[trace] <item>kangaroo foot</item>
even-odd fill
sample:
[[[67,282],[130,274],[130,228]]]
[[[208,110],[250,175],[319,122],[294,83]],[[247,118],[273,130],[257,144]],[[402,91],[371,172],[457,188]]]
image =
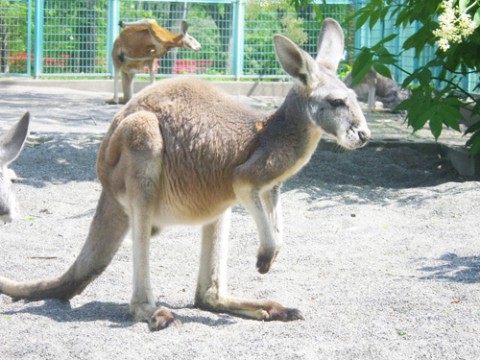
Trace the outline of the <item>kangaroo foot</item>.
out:
[[[130,304],[130,312],[135,322],[136,321],[143,322],[147,322],[149,327],[150,331],[158,331],[166,328],[172,325],[176,325],[181,324],[179,320],[175,319],[171,311],[165,308],[157,308],[149,304]]]
[[[125,104],[126,102],[123,97],[120,97],[117,102],[114,98],[113,98],[106,100],[105,101],[106,104],[110,105]]]
[[[155,311],[148,321],[148,324],[150,331],[157,331],[162,330],[172,325],[180,325],[180,320],[174,318],[174,317],[170,310],[164,308],[160,308]]]
[[[213,299],[206,299],[206,301],[201,301],[197,300],[194,305],[197,307],[209,311],[229,313],[238,316],[246,318],[264,321],[283,321],[285,322],[305,319],[299,310],[294,308],[288,308],[274,301],[268,300],[250,300],[231,297],[228,297],[217,300],[219,301],[210,301]]]
[[[304,320],[303,316],[299,310],[294,308],[287,308],[277,303],[274,303],[276,306],[271,307],[268,311],[268,315],[269,317],[264,320],[273,321],[285,321],[283,322],[298,320]]]

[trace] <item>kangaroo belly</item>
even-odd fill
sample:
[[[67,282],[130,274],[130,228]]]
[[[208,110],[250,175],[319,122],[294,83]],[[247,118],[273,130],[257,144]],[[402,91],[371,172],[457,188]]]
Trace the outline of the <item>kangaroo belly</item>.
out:
[[[157,221],[162,222],[158,225],[178,224],[183,223],[192,223],[197,224],[209,222],[216,218],[235,202],[235,196],[231,183],[227,178],[229,176],[221,176],[217,173],[210,173],[205,166],[204,173],[198,172],[199,169],[194,167],[189,169],[183,169],[183,175],[179,176],[171,173],[166,168],[161,176],[162,180],[159,187],[156,214]]]

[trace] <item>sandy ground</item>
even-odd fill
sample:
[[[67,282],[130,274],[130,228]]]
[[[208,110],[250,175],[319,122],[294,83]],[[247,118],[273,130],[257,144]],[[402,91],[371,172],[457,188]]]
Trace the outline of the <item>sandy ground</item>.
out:
[[[152,284],[158,303],[172,308],[183,324],[154,334],[148,331],[146,324],[132,322],[128,313],[132,273],[130,238],[126,239],[111,265],[102,276],[68,304],[57,301],[11,302],[10,298],[0,294],[0,359],[416,359],[478,359],[480,352],[480,182],[462,180],[440,154],[415,145],[382,147],[374,144],[361,150],[345,153],[324,145],[318,150],[309,165],[283,186],[284,248],[269,274],[260,275],[255,268],[258,239],[252,218],[241,208],[234,208],[229,255],[229,289],[233,295],[272,299],[303,311],[305,320],[288,323],[255,321],[193,309],[193,302],[199,253],[199,228],[181,227],[168,229],[152,242]],[[91,93],[62,89],[41,89],[10,86],[0,90],[0,129],[4,129],[28,109],[33,114],[32,133],[25,149],[13,166],[20,179],[15,188],[22,210],[21,220],[0,227],[0,275],[20,280],[48,277],[61,273],[73,262],[86,236],[100,191],[94,169],[97,150],[103,134],[118,106],[105,106],[102,101],[111,94]]]

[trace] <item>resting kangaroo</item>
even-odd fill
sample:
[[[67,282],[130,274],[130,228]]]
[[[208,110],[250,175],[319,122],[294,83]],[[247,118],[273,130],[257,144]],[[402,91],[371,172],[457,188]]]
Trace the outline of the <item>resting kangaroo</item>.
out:
[[[364,77],[360,83],[354,86],[352,84],[353,80],[350,72],[343,81],[348,87],[353,88],[359,100],[363,101],[367,101],[369,112],[375,111],[375,102],[377,98],[381,101],[384,107],[393,110],[403,101],[410,97],[410,90],[401,88],[393,78],[389,78],[382,75],[377,72],[372,68]]]
[[[348,149],[360,148],[369,140],[370,132],[355,96],[336,76],[337,65],[343,55],[344,42],[343,31],[336,21],[326,18],[320,34],[318,54],[315,60],[282,34],[274,37],[275,50],[282,67],[296,82],[279,109],[269,116],[240,104],[205,81],[189,78],[163,80],[141,91],[117,114],[100,147],[97,163],[97,173],[103,188],[98,205],[86,242],[74,263],[63,275],[52,279],[21,283],[0,277],[0,292],[16,299],[38,300],[48,298],[69,299],[78,294],[108,266],[127,232],[131,228],[133,247],[133,293],[130,304],[130,311],[135,321],[147,321],[151,330],[166,328],[175,319],[167,308],[157,308],[150,284],[149,246],[151,236],[167,226],[181,224],[202,224],[202,234],[200,264],[194,305],[201,309],[232,314],[252,319],[289,321],[303,318],[299,311],[270,300],[243,299],[229,295],[227,288],[227,248],[231,205],[238,203],[245,207],[255,220],[260,240],[256,266],[261,274],[268,272],[277,256],[282,243],[281,233],[280,184],[300,170],[309,160],[324,132],[334,135],[340,145]]]
[[[29,124],[30,116],[27,111],[20,120],[11,127],[8,131],[1,135],[0,140],[0,221],[5,222],[9,222],[15,219],[18,214],[18,206],[15,195],[12,188],[12,182],[16,177],[15,172],[7,167],[18,157],[22,150],[29,132]]]
[[[133,94],[133,81],[136,73],[141,71],[148,65],[150,77],[150,83],[154,82],[155,78],[153,65],[156,58],[163,56],[172,48],[179,47],[195,51],[199,51],[201,47],[200,43],[192,36],[188,34],[188,25],[186,21],[181,21],[181,34],[174,34],[159,25],[154,19],[144,19],[134,22],[127,22],[121,21],[119,25],[122,27],[126,27],[115,40],[112,51],[112,59],[114,66],[114,95],[113,99],[107,101],[107,103],[127,103],[131,98]],[[121,72],[123,97],[120,99],[118,95],[118,80]]]

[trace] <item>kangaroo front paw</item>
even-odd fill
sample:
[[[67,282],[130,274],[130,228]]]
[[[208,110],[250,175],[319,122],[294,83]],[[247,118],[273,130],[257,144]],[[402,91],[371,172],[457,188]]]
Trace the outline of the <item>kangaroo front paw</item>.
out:
[[[278,250],[276,250],[277,251],[263,253],[259,253],[257,257],[257,261],[256,266],[258,270],[261,274],[263,274],[267,273],[270,269],[278,254]]]
[[[158,331],[166,328],[172,325],[179,325],[180,321],[174,318],[173,314],[168,310],[164,308],[156,310],[152,315],[148,321],[148,324],[150,331]]]

